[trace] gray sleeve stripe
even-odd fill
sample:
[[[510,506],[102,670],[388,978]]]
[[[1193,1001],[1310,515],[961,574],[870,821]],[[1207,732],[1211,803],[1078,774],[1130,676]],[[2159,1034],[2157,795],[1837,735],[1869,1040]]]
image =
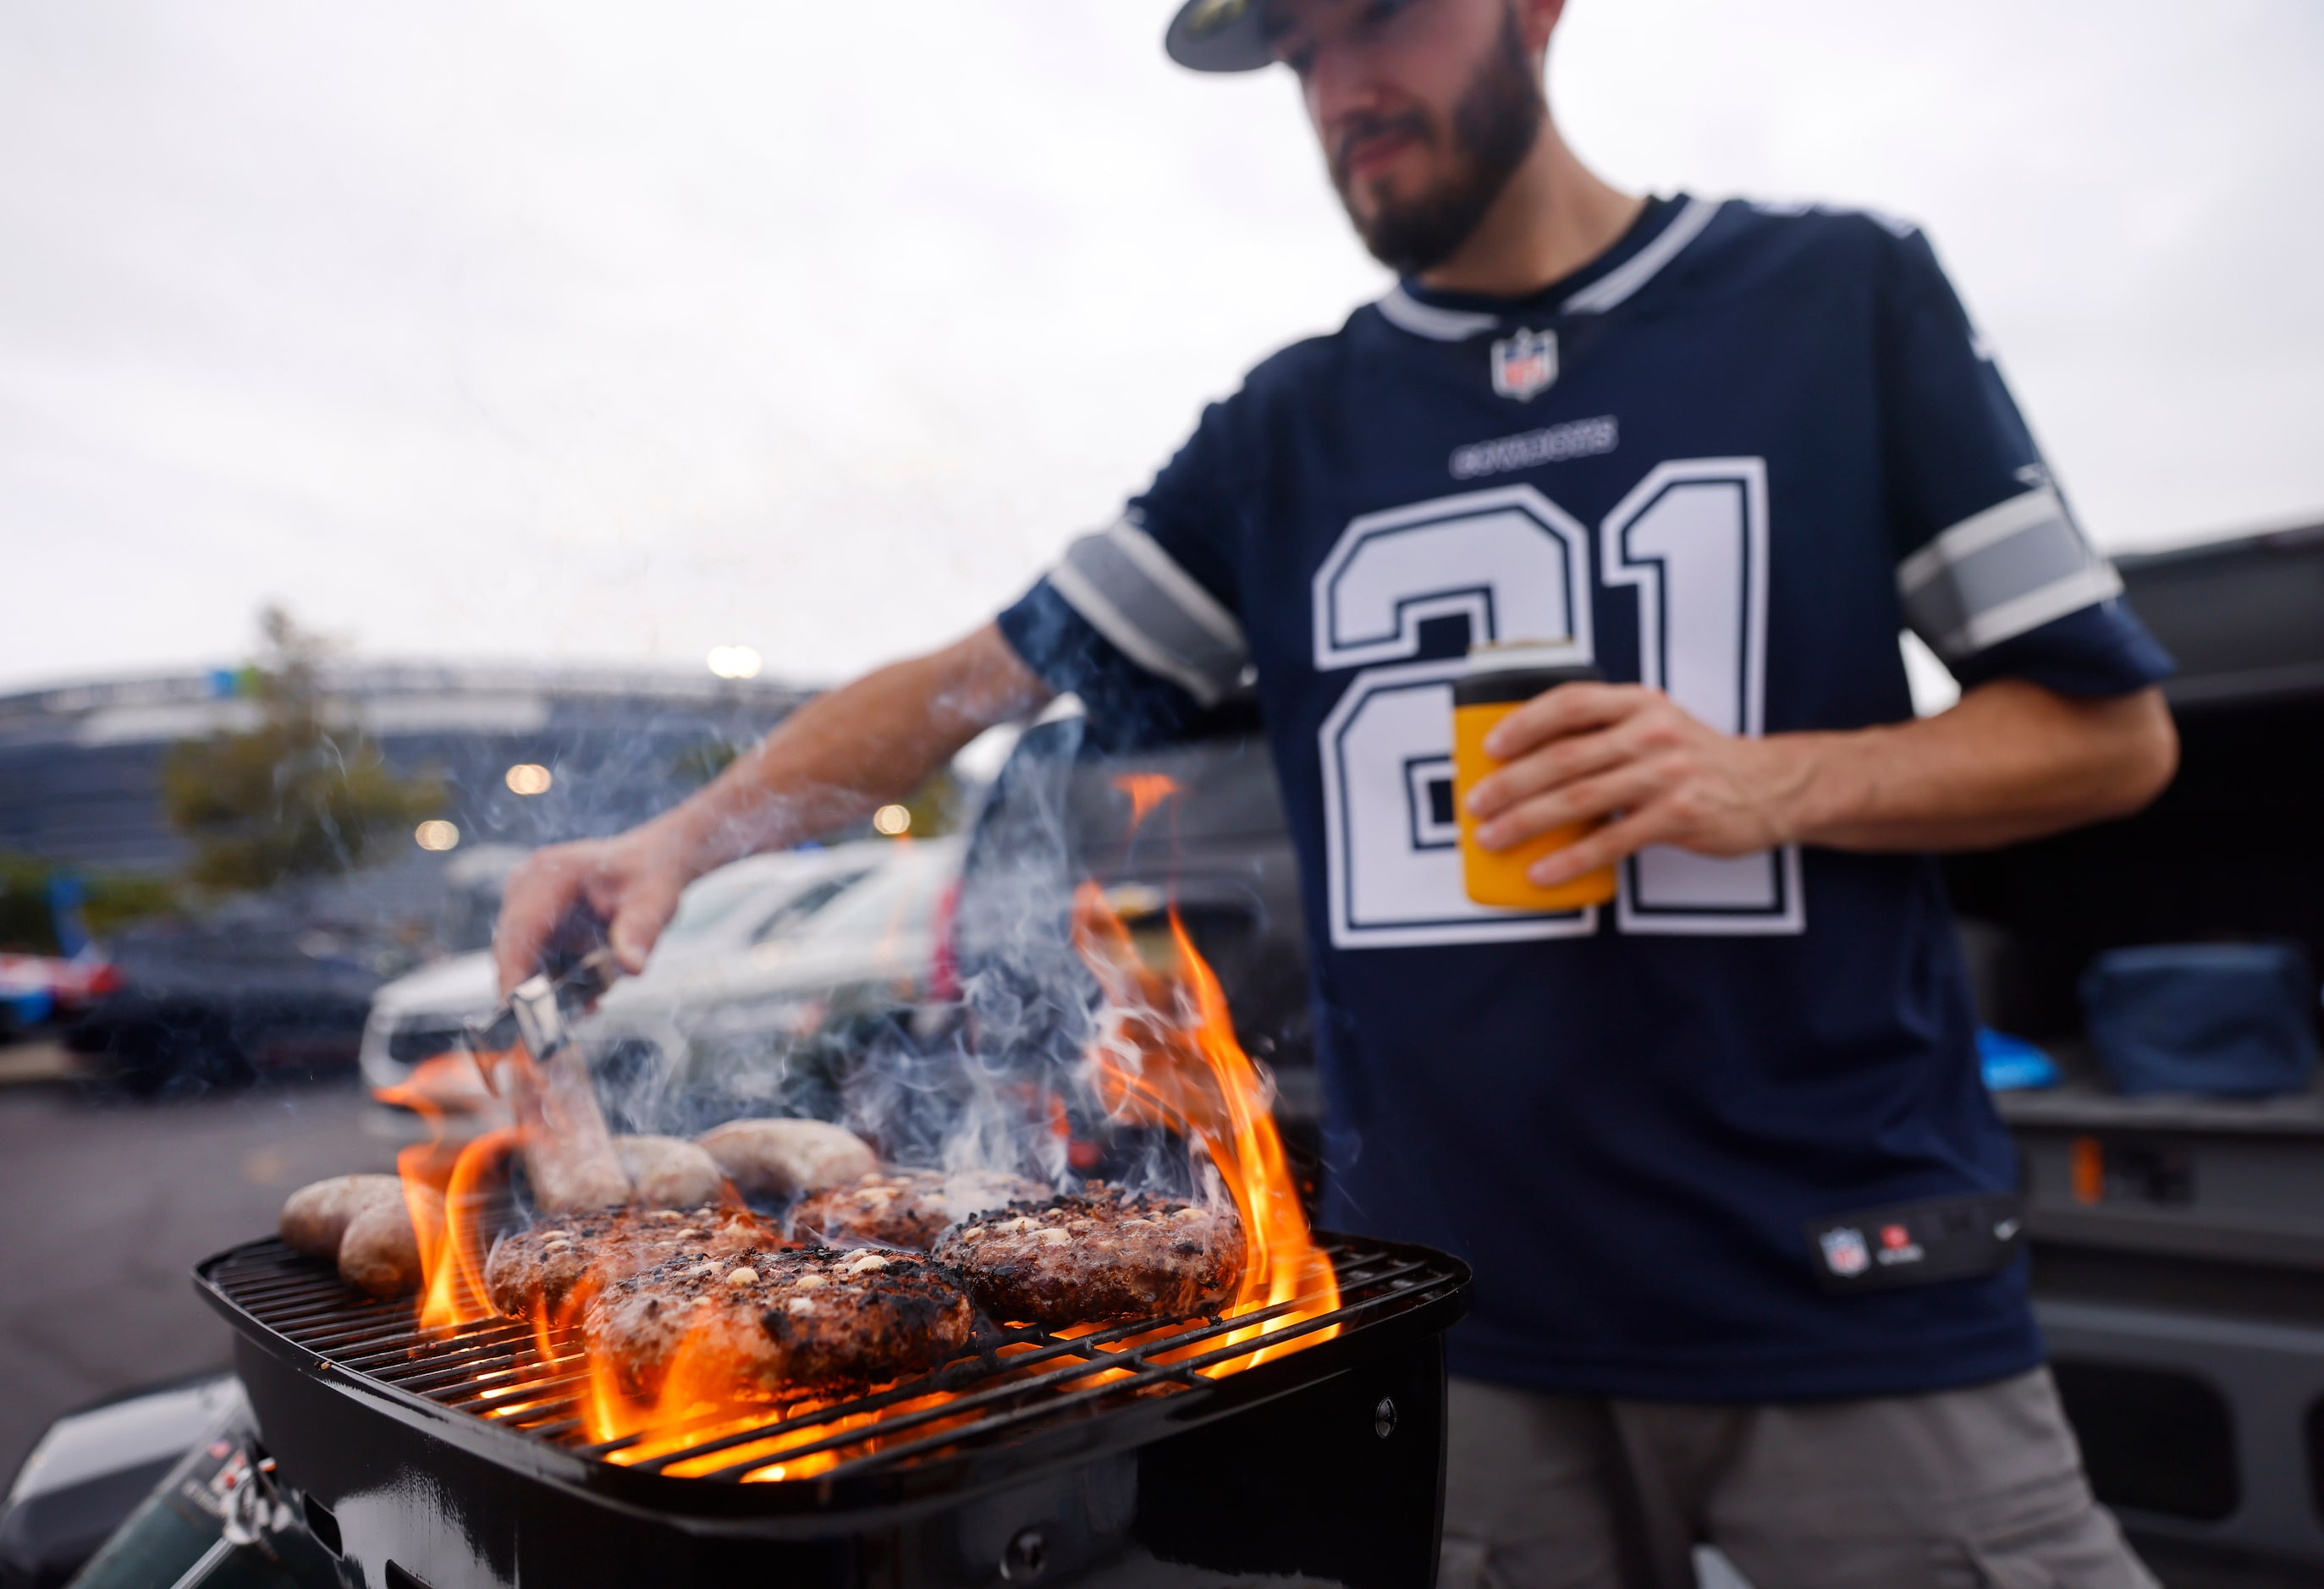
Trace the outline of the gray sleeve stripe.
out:
[[[1908,614],[1925,613],[1941,634],[1971,622],[1981,614],[2088,568],[2092,561],[2086,547],[2061,520],[2052,519],[2028,528],[1954,561],[1917,586],[1904,600]]]
[[[2079,608],[2118,594],[2121,583],[2109,565],[2089,547],[2053,491],[2045,486],[2006,501],[1950,528],[1900,565],[1896,580],[1907,622],[1941,657],[1962,658]]]
[[[1149,672],[1177,684],[1204,705],[1215,704],[1219,698],[1207,677],[1152,644],[1103,595],[1089,584],[1069,565],[1060,564],[1047,574],[1049,584],[1086,620],[1127,657]]]
[[[1182,687],[1206,706],[1238,692],[1249,657],[1234,619],[1142,532],[1120,523],[1107,531],[1077,538],[1047,577],[1052,588],[1123,654],[1145,669]]]
[[[1191,619],[1221,644],[1240,652],[1246,648],[1245,636],[1234,615],[1213,597],[1141,528],[1126,519],[1114,523],[1103,534]]]
[[[2099,562],[1971,617],[1965,629],[1946,655],[1959,658],[1975,654],[2072,612],[2119,596],[2124,589],[2119,577],[2109,563]]]
[[[1943,530],[1900,564],[1897,570],[1899,591],[1906,595],[1950,565],[2020,532],[2054,520],[2065,522],[2070,532],[2070,520],[2053,488],[2045,485],[2010,498],[1969,517]]]

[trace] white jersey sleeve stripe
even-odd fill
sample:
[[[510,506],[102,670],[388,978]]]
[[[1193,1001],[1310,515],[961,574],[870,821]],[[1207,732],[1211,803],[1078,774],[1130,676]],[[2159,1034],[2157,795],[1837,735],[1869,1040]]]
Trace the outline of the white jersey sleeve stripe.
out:
[[[1895,579],[1908,624],[1941,657],[1955,662],[2078,609],[2118,595],[2122,584],[2109,564],[2089,547],[2053,489],[2044,486],[2005,501],[1947,528],[1899,565]]]
[[[1143,531],[1124,520],[1102,532],[1077,538],[1047,576],[1050,586],[1104,638],[1139,666],[1184,689],[1204,706],[1213,705],[1239,691],[1250,657],[1236,619]]]

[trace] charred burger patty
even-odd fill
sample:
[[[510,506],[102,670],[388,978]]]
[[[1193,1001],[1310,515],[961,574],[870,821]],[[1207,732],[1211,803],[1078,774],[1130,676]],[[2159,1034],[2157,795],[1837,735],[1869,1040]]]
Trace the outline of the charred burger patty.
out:
[[[807,1195],[793,1208],[790,1227],[799,1238],[844,1246],[866,1242],[926,1252],[948,1226],[976,1214],[1046,1196],[1046,1189],[1019,1177],[982,1171],[882,1171]]]
[[[1056,1326],[1143,1316],[1178,1317],[1216,1310],[1232,1300],[1245,1267],[1245,1242],[1240,1220],[1231,1208],[1213,1209],[1160,1196],[1094,1188],[1084,1193],[1018,1204],[963,1220],[938,1239],[933,1255],[958,1272],[979,1305],[996,1319]]]
[[[485,1288],[493,1305],[512,1317],[533,1317],[557,1309],[578,1292],[601,1288],[685,1252],[716,1257],[780,1245],[780,1237],[769,1222],[741,1209],[710,1207],[689,1211],[614,1209],[549,1217],[495,1244],[485,1263]]]
[[[780,1251],[755,1250],[718,1259],[696,1253],[672,1258],[610,1285],[587,1302],[583,1326],[592,1355],[611,1363],[632,1392],[652,1394],[659,1390],[682,1343],[696,1361],[741,1392],[771,1393],[788,1386],[873,1383],[934,1368],[968,1342],[973,1309],[954,1277],[925,1257],[869,1248],[812,1247]]]

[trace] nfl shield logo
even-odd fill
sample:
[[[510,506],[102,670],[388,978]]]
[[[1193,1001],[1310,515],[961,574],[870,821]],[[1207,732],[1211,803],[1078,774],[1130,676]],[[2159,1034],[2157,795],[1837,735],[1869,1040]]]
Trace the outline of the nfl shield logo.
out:
[[[1821,1232],[1818,1238],[1827,1265],[1834,1275],[1851,1276],[1864,1272],[1869,1264],[1869,1254],[1862,1234],[1853,1227],[1842,1227]]]
[[[1493,389],[1501,395],[1522,401],[1530,400],[1555,381],[1558,372],[1557,343],[1554,332],[1521,329],[1510,336],[1493,343],[1490,354]]]

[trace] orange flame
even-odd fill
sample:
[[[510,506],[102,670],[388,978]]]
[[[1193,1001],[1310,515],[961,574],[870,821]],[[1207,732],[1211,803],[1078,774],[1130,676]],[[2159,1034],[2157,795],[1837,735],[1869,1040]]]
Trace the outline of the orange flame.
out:
[[[708,1346],[706,1333],[695,1332],[681,1343],[659,1389],[648,1398],[632,1396],[609,1364],[592,1358],[582,1418],[593,1441],[604,1442],[634,1435],[632,1443],[606,1455],[616,1465],[632,1465],[773,1421],[778,1416],[798,1417],[829,1405],[828,1399],[804,1397],[783,1400],[741,1393],[733,1366]],[[871,1413],[806,1425],[666,1466],[664,1471],[676,1476],[694,1476],[746,1463],[756,1465],[747,1477],[755,1483],[810,1476],[837,1465],[842,1454],[829,1449],[783,1461],[784,1451],[875,1423],[882,1414]],[[956,1399],[947,1392],[897,1404],[893,1410],[924,1407]]]
[[[447,1115],[460,1108],[471,1088],[483,1091],[481,1072],[467,1054],[451,1053],[425,1061],[402,1086],[375,1091],[382,1101],[410,1108],[429,1123],[430,1139],[401,1150],[397,1162],[420,1247],[423,1279],[419,1322],[429,1332],[447,1335],[501,1316],[487,1293],[483,1272],[494,1232],[486,1224],[494,1191],[504,1182],[511,1155],[524,1144],[525,1125],[498,1126],[457,1145],[446,1141]],[[767,1418],[764,1401],[736,1393],[739,1378],[695,1336],[682,1344],[661,1386],[650,1396],[635,1396],[613,1362],[580,1349],[574,1336],[596,1285],[587,1280],[552,1308],[536,1308],[530,1318],[535,1351],[553,1376],[578,1370],[586,1376],[580,1410],[590,1440],[608,1441],[641,1433],[649,1437],[611,1456],[615,1462],[633,1462]],[[521,1046],[482,1059],[494,1064],[513,1096],[539,1098],[543,1076]],[[486,1416],[504,1417],[530,1406],[542,1391],[521,1375],[497,1388]],[[788,1469],[792,1476],[820,1470],[837,1459],[826,1452]],[[825,1429],[792,1438],[796,1445],[828,1433]],[[711,1466],[735,1459],[723,1455]]]
[[[1182,785],[1167,775],[1156,772],[1135,772],[1120,775],[1112,779],[1113,785],[1130,799],[1132,806],[1132,828],[1139,826],[1167,799],[1182,792]]]
[[[1222,987],[1173,907],[1168,918],[1173,963],[1162,969],[1141,960],[1138,942],[1093,880],[1075,893],[1074,941],[1108,995],[1106,1021],[1092,1055],[1102,1099],[1115,1116],[1166,1126],[1204,1152],[1242,1218],[1248,1263],[1229,1315],[1267,1311],[1270,1316],[1171,1353],[1167,1326],[1109,1344],[1103,1353],[1145,1346],[1157,1362],[1249,1344],[1253,1349],[1202,1371],[1220,1377],[1337,1335],[1337,1325],[1273,1341],[1267,1337],[1339,1308],[1337,1276],[1309,1231],[1271,1108],[1268,1079],[1237,1043]],[[880,1439],[877,1425],[889,1418],[916,1417],[908,1437],[919,1440],[968,1422],[976,1413],[928,1417],[958,1396],[938,1392],[829,1421],[816,1417],[832,1394],[768,1393],[746,1382],[707,1329],[688,1334],[657,1385],[641,1388],[613,1361],[586,1351],[577,1329],[595,1282],[586,1282],[553,1309],[536,1309],[530,1320],[538,1362],[484,1392],[489,1417],[507,1417],[566,1396],[579,1375],[578,1419],[592,1443],[626,1441],[604,1459],[628,1465],[781,1422],[765,1435],[669,1465],[675,1477],[739,1472],[747,1482],[783,1481],[823,1474]],[[461,1144],[447,1140],[447,1116],[475,1114],[481,1077],[466,1054],[447,1054],[423,1063],[406,1084],[378,1096],[419,1112],[432,1126],[429,1141],[403,1149],[398,1161],[423,1261],[422,1327],[449,1335],[498,1317],[482,1279],[493,1232],[484,1221],[525,1127],[500,1125]],[[1162,774],[1135,774],[1119,780],[1140,821],[1181,789]],[[498,1059],[511,1097],[538,1096],[543,1079],[521,1047]],[[1063,1100],[1053,1094],[1027,1098],[1028,1114],[1053,1134],[1070,1133]],[[1064,1387],[1110,1382],[1126,1373],[1100,1361]],[[860,1431],[862,1444],[786,1455]],[[1014,1343],[997,1349],[1003,1358],[1034,1349]],[[1077,1336],[1098,1327],[1055,1332]]]
[[[462,1147],[447,1181],[443,1199],[444,1226],[432,1235],[415,1219],[426,1281],[420,1318],[424,1329],[448,1329],[495,1317],[484,1285],[484,1268],[490,1244],[481,1214],[488,1200],[488,1187],[504,1179],[507,1159],[519,1144],[520,1134],[514,1127],[503,1127],[484,1134]],[[407,1204],[414,1202],[406,1179]]]
[[[1334,1336],[1335,1325],[1270,1343],[1267,1336],[1339,1307],[1336,1274],[1307,1227],[1261,1072],[1236,1042],[1221,986],[1174,913],[1175,975],[1147,968],[1129,932],[1093,881],[1075,895],[1076,941],[1109,994],[1108,1040],[1093,1053],[1107,1105],[1120,1115],[1168,1126],[1204,1150],[1236,1205],[1246,1233],[1247,1267],[1230,1314],[1266,1310],[1272,1316],[1183,1349],[1183,1355],[1250,1344],[1254,1349],[1203,1370],[1216,1378]],[[670,1464],[661,1470],[676,1477],[739,1472],[746,1482],[777,1482],[820,1474],[879,1441],[878,1425],[890,1418],[918,1417],[906,1438],[924,1439],[970,1421],[976,1413],[927,1417],[959,1397],[943,1391],[836,1419],[818,1418],[830,1396],[750,1388],[707,1329],[688,1334],[657,1386],[641,1389],[614,1362],[579,1351],[572,1336],[588,1297],[583,1290],[533,1323],[540,1358],[586,1375],[578,1413],[590,1441],[626,1441],[604,1459],[626,1466],[782,1423],[763,1436]],[[1110,1350],[1163,1347],[1151,1360],[1172,1362],[1166,1327],[1114,1343]],[[1085,1384],[1123,1378],[1125,1371],[1092,1364]],[[1062,1125],[1062,1099],[1047,1098],[1049,1129]],[[837,1437],[861,1433],[862,1444],[835,1446]],[[1033,1348],[1017,1344],[999,1348],[1003,1358]],[[511,1406],[522,1405],[523,1389],[512,1386]],[[464,1279],[455,1297],[474,1295]],[[1096,1325],[1056,1334],[1088,1334]]]
[[[1176,961],[1171,974],[1155,970],[1140,958],[1135,940],[1093,881],[1076,890],[1074,941],[1108,997],[1107,1017],[1091,1053],[1107,1107],[1117,1114],[1165,1125],[1202,1144],[1236,1205],[1245,1233],[1247,1265],[1233,1308],[1235,1313],[1281,1306],[1284,1312],[1226,1337],[1236,1345],[1339,1308],[1338,1285],[1331,1260],[1314,1243],[1301,1207],[1289,1162],[1269,1107],[1271,1088],[1236,1040],[1222,987],[1173,906],[1167,917]],[[1230,1373],[1337,1334],[1336,1324],[1219,1366],[1213,1373]]]
[[[493,1103],[475,1059],[456,1051],[423,1061],[401,1086],[374,1089],[379,1100],[411,1109],[429,1124],[429,1138],[398,1151],[398,1169],[421,1260],[422,1286],[420,1324],[429,1331],[449,1330],[496,1316],[485,1295],[482,1272],[491,1234],[482,1223],[491,1191],[504,1176],[508,1156],[519,1144],[520,1134],[512,1125],[491,1128],[461,1144],[447,1138],[448,1116],[453,1113],[485,1115]],[[530,1063],[521,1049],[501,1057],[501,1063],[512,1066]]]

